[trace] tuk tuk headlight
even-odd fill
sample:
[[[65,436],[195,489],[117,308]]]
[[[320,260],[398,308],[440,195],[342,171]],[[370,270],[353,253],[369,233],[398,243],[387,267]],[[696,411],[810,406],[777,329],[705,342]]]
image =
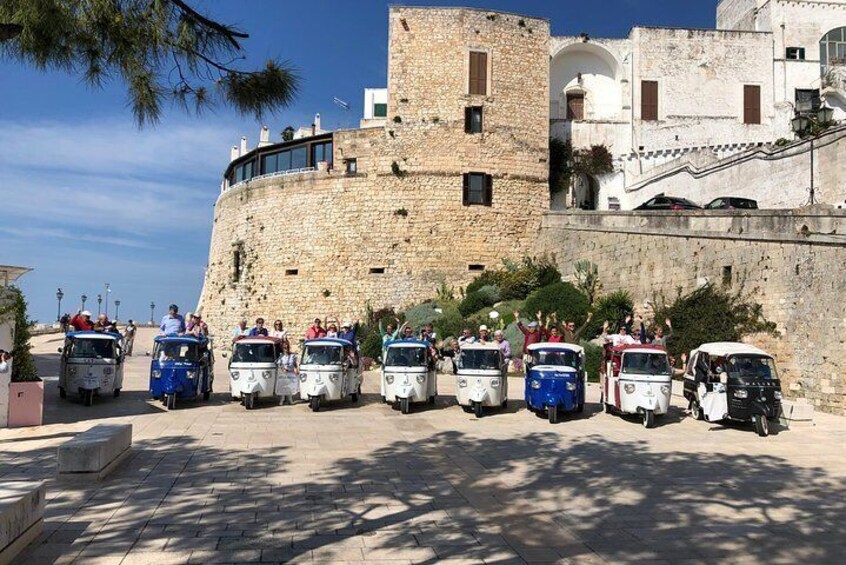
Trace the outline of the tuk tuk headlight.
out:
[[[232,371],[231,374],[231,378],[234,380],[238,380],[240,377],[240,373],[237,371]]]
[[[777,400],[782,400],[783,396],[783,393],[780,391],[778,390],[774,392],[774,399]]]
[[[385,379],[387,384],[393,384],[394,380],[394,376],[389,374],[390,375],[386,375]]]
[[[492,385],[490,386],[496,388],[500,386],[500,380],[498,379],[492,379],[490,384]]]
[[[262,373],[262,377],[266,380],[270,378],[271,374],[271,372],[269,371],[263,371]]]
[[[105,367],[103,370],[103,374],[105,375],[109,375],[112,374],[113,371],[111,367]]]
[[[670,386],[666,385],[662,385],[660,388],[661,393],[665,395],[670,393]]]
[[[197,376],[197,372],[192,370],[193,371],[187,371],[186,374],[186,378],[190,380],[192,380],[196,378]]]
[[[73,376],[77,374],[77,367],[75,366],[70,366],[68,369],[68,374]],[[157,371],[154,372],[154,373],[155,374]]]
[[[624,384],[624,389],[627,394],[631,394],[634,393],[635,389],[636,388],[634,384]]]
[[[466,387],[467,385],[467,381],[465,378],[462,378],[458,379],[458,386],[462,388]]]
[[[300,373],[299,378],[300,382],[305,383],[308,377],[309,376],[305,373]]]
[[[155,379],[159,379],[161,376],[161,371],[159,370],[153,370],[152,373],[152,377]],[[75,374],[76,372],[75,368],[73,368],[72,374]]]
[[[339,377],[339,374],[335,373],[331,373],[329,376],[330,381],[334,382],[338,381]]]
[[[541,385],[540,381],[536,380],[532,380],[530,383],[531,388],[534,389],[538,389],[542,386]]]
[[[576,383],[568,381],[566,384],[566,389],[569,391],[575,391],[577,387]]]
[[[748,398],[748,391],[744,389],[739,389],[741,390],[735,390],[733,394],[735,398],[741,399],[745,399]]]
[[[423,384],[425,380],[425,375],[421,374],[416,376],[416,379],[418,383]]]

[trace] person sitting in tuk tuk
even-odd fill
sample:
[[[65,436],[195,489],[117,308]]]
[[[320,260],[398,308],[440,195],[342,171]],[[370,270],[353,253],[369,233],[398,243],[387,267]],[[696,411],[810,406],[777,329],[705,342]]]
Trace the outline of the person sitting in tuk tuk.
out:
[[[322,327],[320,318],[315,318],[313,323],[307,331],[305,336],[306,340],[317,339],[321,338],[326,337],[327,333],[325,329]]]
[[[601,336],[604,339],[611,342],[613,346],[626,345],[632,345],[640,343],[640,341],[629,334],[627,326],[625,323],[620,323],[616,334],[608,334],[609,324],[606,320],[603,325],[603,330]]]
[[[338,338],[346,340],[353,344],[353,348],[357,350],[357,346],[356,337],[360,327],[360,320],[353,324],[349,321],[345,321],[341,326],[341,330],[338,334]]]
[[[268,336],[286,340],[287,340],[288,334],[286,330],[284,330],[282,321],[278,319],[273,322],[273,328],[270,332]]]
[[[520,313],[515,311],[514,316],[520,330],[524,336],[524,340],[523,351],[524,361],[529,361],[530,357],[528,347],[533,344],[542,342],[546,337],[545,332],[541,326],[542,316],[542,312],[538,311],[536,315],[537,321],[529,322],[528,326],[524,326],[520,318]]]
[[[256,319],[255,326],[250,330],[249,335],[251,337],[256,337],[261,336],[268,337],[268,331],[264,324],[265,322],[263,318],[260,317]]]
[[[387,328],[383,328],[382,320],[380,320],[378,324],[383,346],[383,354],[384,352],[385,346],[388,342],[397,340],[404,332],[405,328],[408,324],[408,321],[400,325],[400,318],[395,318],[397,325],[389,324],[388,323]]]
[[[109,332],[113,324],[108,319],[107,315],[103,313],[98,315],[97,320],[94,325],[94,331],[105,332]]]
[[[574,321],[565,322],[563,325],[563,342],[570,344],[578,344],[584,332],[592,321],[593,316],[593,312],[589,312],[585,322],[577,329]],[[554,312],[553,314],[554,318],[556,315]]]
[[[478,342],[484,344],[491,343],[493,342],[492,337],[488,328],[486,325],[481,325],[479,328],[479,335]]]
[[[419,340],[427,342],[433,347],[437,340],[437,336],[434,330],[431,322],[425,324],[421,330]]]
[[[462,335],[458,338],[458,342],[459,346],[463,346],[469,344],[475,343],[476,339],[472,334],[471,328],[464,328],[462,331]]]
[[[70,325],[74,331],[90,331],[94,329],[94,322],[91,321],[91,313],[86,310],[84,311],[78,311],[76,315],[70,320]]]
[[[553,325],[549,330],[549,334],[546,341],[550,343],[562,343],[564,340],[564,336],[561,334],[557,325]]]
[[[178,313],[178,306],[174,304],[170,304],[168,311],[168,314],[163,317],[160,326],[161,335],[170,335],[175,334],[180,335],[185,332],[185,321],[183,316]]]
[[[249,336],[250,331],[247,327],[248,322],[246,318],[242,318],[232,332],[232,341],[233,343],[241,338]]]
[[[337,326],[335,322],[328,322],[325,337],[330,338],[338,338],[338,330]]]
[[[504,357],[507,361],[510,361],[512,356],[511,346],[508,340],[505,339],[503,331],[498,329],[494,333],[494,338],[495,342],[499,348],[502,352]]]
[[[399,338],[403,341],[406,341],[415,340],[415,338],[414,333],[412,328],[406,324],[404,327],[404,331],[401,337]]]

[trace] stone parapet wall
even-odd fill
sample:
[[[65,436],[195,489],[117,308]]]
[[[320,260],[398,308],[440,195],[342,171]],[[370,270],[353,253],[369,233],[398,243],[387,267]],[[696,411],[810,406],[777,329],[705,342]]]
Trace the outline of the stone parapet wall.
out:
[[[563,273],[572,273],[575,260],[587,259],[597,264],[605,293],[620,289],[629,291],[637,305],[649,300],[656,305],[673,302],[679,291],[686,293],[705,283],[722,285],[726,274],[730,280],[729,291],[739,291],[761,305],[765,316],[777,324],[781,337],[751,336],[749,340],[777,356],[786,395],[810,401],[818,410],[846,414],[846,317],[841,306],[846,302],[846,283],[841,270],[846,261],[846,212],[820,210],[762,211],[745,213],[683,212],[653,213],[624,212],[616,213],[550,213],[545,216],[537,251],[554,253]]]

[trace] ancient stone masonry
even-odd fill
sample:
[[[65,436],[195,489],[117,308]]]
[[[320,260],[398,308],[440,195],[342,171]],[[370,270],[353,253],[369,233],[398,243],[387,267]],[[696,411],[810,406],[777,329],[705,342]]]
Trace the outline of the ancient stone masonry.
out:
[[[390,10],[388,119],[385,127],[334,132],[334,169],[250,180],[228,188],[218,199],[201,307],[214,333],[223,334],[241,317],[281,318],[296,336],[301,334],[312,317],[329,315],[353,319],[362,315],[366,305],[402,307],[433,296],[442,279],[451,285],[466,285],[480,268],[499,266],[504,258],[516,259],[531,252],[542,214],[548,209],[548,21],[482,10],[396,7]],[[478,172],[491,176],[492,194],[490,205],[463,204],[463,173]],[[478,50],[488,54],[488,89],[486,95],[468,95],[469,51]],[[465,134],[465,107],[483,107],[483,133]],[[356,159],[356,174],[344,174],[344,161]]]
[[[635,213],[551,213],[545,218],[539,249],[556,253],[563,274],[573,272],[572,263],[587,258],[598,265],[605,291],[629,290],[637,305],[648,299],[655,304],[670,303],[680,291],[686,294],[705,282],[739,291],[762,305],[764,316],[777,323],[780,337],[757,335],[749,339],[777,356],[786,395],[806,399],[818,409],[839,414],[846,410],[846,320],[841,306],[846,302],[846,282],[841,273],[846,260],[846,212],[804,211],[758,211],[741,214],[704,212]]]

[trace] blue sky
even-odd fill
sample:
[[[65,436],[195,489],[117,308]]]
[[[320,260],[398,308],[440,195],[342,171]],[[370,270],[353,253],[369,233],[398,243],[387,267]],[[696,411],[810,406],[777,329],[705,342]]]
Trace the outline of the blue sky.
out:
[[[29,266],[35,270],[21,280],[34,319],[51,322],[57,314],[56,288],[64,289],[63,311],[77,309],[82,293],[90,297],[86,307],[96,312],[95,296],[111,283],[111,300],[121,299],[120,318],[149,319],[151,301],[157,305],[157,319],[171,301],[190,311],[198,298],[207,257],[213,207],[231,146],[245,134],[254,146],[261,124],[222,107],[196,119],[170,109],[157,126],[139,130],[135,125],[121,83],[93,91],[75,77],[57,72],[43,73],[2,60],[0,72],[0,264]],[[209,0],[191,2],[219,21],[237,25],[252,35],[245,43],[248,65],[258,66],[270,56],[291,60],[304,79],[298,101],[289,109],[265,120],[276,139],[285,126],[309,125],[315,112],[321,112],[324,128],[355,126],[362,113],[362,89],[386,85],[387,2],[372,0],[251,1]],[[573,0],[514,1],[501,0],[402,2],[407,5],[465,5],[550,18],[554,35],[590,34],[595,37],[624,37],[633,25],[714,27],[716,0],[600,0],[587,4]],[[335,95],[352,105],[347,113],[332,104]]]

